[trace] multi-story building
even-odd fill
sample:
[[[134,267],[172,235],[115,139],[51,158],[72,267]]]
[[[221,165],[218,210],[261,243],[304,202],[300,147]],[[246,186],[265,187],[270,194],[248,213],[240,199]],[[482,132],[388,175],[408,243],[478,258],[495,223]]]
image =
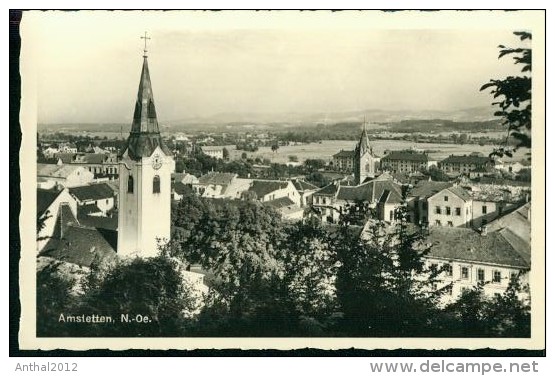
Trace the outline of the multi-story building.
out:
[[[354,168],[354,158],[355,154],[354,150],[342,150],[332,156],[332,166],[335,170],[345,172],[352,173]]]
[[[405,149],[404,151],[393,151],[391,152],[381,159],[381,169],[384,171],[389,171],[395,174],[402,173],[414,173],[424,169],[424,170],[429,168],[431,162],[427,154]]]
[[[480,155],[451,155],[438,163],[438,168],[443,172],[450,175],[454,175],[467,174],[472,171],[479,169],[487,170],[494,166],[495,162],[491,158]]]
[[[452,186],[443,189],[428,198],[428,221],[431,226],[462,227],[466,227],[470,226],[472,218],[472,198],[468,191],[459,186]]]

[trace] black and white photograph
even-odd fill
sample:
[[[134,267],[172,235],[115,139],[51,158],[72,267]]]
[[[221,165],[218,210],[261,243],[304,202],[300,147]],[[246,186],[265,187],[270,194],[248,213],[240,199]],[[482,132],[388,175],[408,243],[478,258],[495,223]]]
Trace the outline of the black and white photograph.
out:
[[[23,11],[21,22],[21,180],[20,345],[27,349],[241,348],[467,348],[471,347],[544,349],[545,323],[545,23],[543,11],[341,11],[92,11]]]

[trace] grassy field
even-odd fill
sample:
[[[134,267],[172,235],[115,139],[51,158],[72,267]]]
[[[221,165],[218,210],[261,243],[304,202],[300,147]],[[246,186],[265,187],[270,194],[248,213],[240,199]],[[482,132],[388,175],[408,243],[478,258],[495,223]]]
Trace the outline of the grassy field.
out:
[[[256,152],[246,154],[251,158],[265,158],[269,159],[274,163],[285,163],[289,161],[289,156],[295,155],[301,163],[307,159],[322,159],[328,161],[332,160],[332,155],[342,150],[353,150],[357,144],[353,141],[330,140],[319,143],[315,143],[280,147],[276,152],[272,152],[271,147],[262,147]],[[481,146],[477,144],[467,144],[463,145],[430,143],[416,143],[408,141],[394,140],[375,140],[371,142],[374,151],[379,157],[383,156],[386,150],[401,150],[413,147],[419,150],[428,151],[431,159],[437,160],[441,160],[452,154],[460,155],[475,152],[479,152],[487,155],[493,150],[493,145],[489,145]],[[237,157],[238,159],[243,151],[232,151],[232,158]],[[519,151],[514,159],[520,159],[524,157],[525,151]]]

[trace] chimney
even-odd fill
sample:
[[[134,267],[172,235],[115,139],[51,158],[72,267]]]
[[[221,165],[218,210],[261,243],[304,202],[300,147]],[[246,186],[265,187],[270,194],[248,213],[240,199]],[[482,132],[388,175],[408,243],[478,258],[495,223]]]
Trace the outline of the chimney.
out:
[[[487,235],[487,224],[486,226],[485,224],[480,227],[480,235],[485,236]]]

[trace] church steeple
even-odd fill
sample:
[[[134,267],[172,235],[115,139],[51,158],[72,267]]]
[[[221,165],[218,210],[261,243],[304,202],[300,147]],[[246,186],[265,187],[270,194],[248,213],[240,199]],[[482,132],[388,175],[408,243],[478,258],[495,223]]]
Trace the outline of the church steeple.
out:
[[[368,136],[366,128],[366,120],[365,118],[362,128],[361,136],[356,148],[357,154],[359,156],[364,154],[369,151],[372,155],[374,153],[373,152]]]
[[[145,46],[143,58],[143,64],[135,106],[131,131],[127,143],[127,150],[130,158],[137,160],[143,157],[150,157],[158,145],[166,155],[170,155],[170,151],[163,142],[160,134],[149,71],[146,44],[147,37],[145,32],[145,37],[140,37],[145,39]]]
[[[376,174],[379,163],[379,158],[373,154],[373,150],[368,137],[366,126],[366,119],[365,117],[362,127],[360,139],[356,146],[353,164],[356,184],[361,184],[368,178],[373,178]]]

